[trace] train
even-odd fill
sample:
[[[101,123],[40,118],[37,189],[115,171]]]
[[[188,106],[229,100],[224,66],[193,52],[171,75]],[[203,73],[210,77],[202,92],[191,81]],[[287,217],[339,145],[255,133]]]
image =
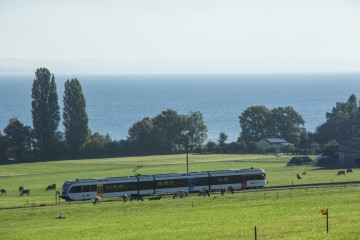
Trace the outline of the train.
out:
[[[68,180],[63,184],[61,197],[67,201],[74,201],[94,199],[98,196],[105,198],[122,197],[120,196],[137,194],[142,196],[147,195],[158,195],[169,194],[184,190],[190,193],[198,192],[206,190],[211,191],[218,191],[223,188],[244,189],[260,188],[265,186],[267,182],[265,170],[261,169],[249,168],[251,169],[236,169],[212,171],[167,174],[145,175],[104,178],[84,179]]]

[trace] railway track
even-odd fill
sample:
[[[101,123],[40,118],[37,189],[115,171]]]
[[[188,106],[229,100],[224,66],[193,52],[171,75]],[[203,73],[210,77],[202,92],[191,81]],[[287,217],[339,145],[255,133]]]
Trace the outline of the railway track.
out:
[[[283,190],[297,190],[311,188],[320,188],[348,186],[355,186],[360,185],[360,181],[351,181],[349,182],[331,182],[323,183],[301,184],[282,185],[278,186],[272,186],[261,188],[255,189],[239,190],[235,190],[235,193],[240,194],[247,192],[267,192]],[[4,207],[0,207],[0,210],[18,209],[29,208],[35,208],[49,206],[54,206],[54,204],[36,204],[38,205],[18,206]],[[88,203],[92,201],[76,201],[72,202],[68,202],[67,204],[75,203],[78,204],[90,204]],[[120,201],[117,199],[112,198],[108,199],[103,199],[104,202],[109,202]],[[167,198],[171,197],[172,199],[173,194],[164,194],[162,197]],[[199,195],[196,193],[192,193],[194,194],[190,194],[190,196],[194,197]],[[212,195],[216,194],[214,195],[220,194],[220,192],[213,192]],[[143,198],[147,200],[147,197]]]

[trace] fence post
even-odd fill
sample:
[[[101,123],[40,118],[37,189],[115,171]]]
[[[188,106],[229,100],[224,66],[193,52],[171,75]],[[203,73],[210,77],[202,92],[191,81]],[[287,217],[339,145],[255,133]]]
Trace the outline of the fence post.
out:
[[[60,204],[60,193],[61,192],[57,191],[55,193],[55,205]]]
[[[327,234],[329,231],[328,218],[329,212],[327,207],[326,212],[326,228]]]
[[[255,225],[254,230],[254,234],[255,240],[257,240],[257,229]]]

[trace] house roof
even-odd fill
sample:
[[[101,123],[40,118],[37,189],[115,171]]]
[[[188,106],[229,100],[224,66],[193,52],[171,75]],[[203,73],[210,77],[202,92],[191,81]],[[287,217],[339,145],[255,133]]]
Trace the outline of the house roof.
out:
[[[337,143],[340,145],[346,146],[352,148],[356,149],[360,149],[360,139],[351,139],[353,140],[348,140],[338,141]]]
[[[276,144],[287,143],[289,142],[282,138],[268,138],[264,139],[264,140],[271,144]]]

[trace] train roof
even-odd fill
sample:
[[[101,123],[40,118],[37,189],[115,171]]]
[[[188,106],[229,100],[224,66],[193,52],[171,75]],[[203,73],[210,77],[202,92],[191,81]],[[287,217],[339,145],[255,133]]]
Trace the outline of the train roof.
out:
[[[230,175],[234,173],[246,173],[250,174],[255,173],[264,173],[266,172],[262,169],[251,168],[247,169],[235,169],[223,170],[203,171],[199,172],[179,173],[158,174],[148,175],[126,176],[115,177],[103,178],[96,178],[82,179],[70,180],[66,182],[74,183],[79,182],[77,183],[86,182],[97,182],[110,181],[123,180],[127,180],[131,181],[138,178],[143,179],[149,177],[162,178],[166,178],[171,176],[174,177],[174,176],[178,177],[197,176],[202,175],[204,176],[210,174],[219,175],[223,174]]]

